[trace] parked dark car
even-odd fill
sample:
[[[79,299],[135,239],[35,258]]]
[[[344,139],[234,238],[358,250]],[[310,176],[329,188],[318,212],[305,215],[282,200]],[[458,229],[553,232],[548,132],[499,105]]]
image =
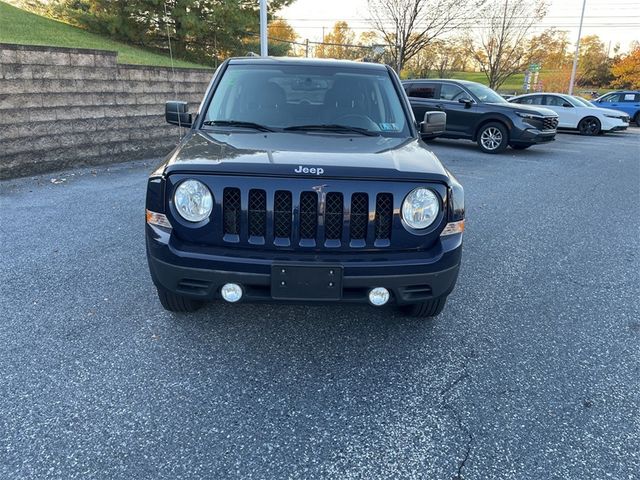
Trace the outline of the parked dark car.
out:
[[[373,305],[395,304],[412,316],[427,317],[439,314],[456,282],[461,258],[464,223],[464,196],[462,187],[420,139],[420,132],[433,135],[444,130],[445,114],[429,111],[417,126],[397,75],[387,66],[368,63],[296,59],[241,58],[225,61],[216,73],[198,112],[192,117],[183,102],[167,102],[166,117],[169,123],[189,127],[187,135],[148,180],[146,207],[146,238],[149,266],[161,303],[168,311],[191,312],[207,301],[223,299],[229,302],[367,302]]]
[[[626,91],[618,91],[608,93],[592,101],[593,104],[598,107],[621,111],[627,114],[637,126],[640,126],[640,91],[634,90],[630,90]]]
[[[558,114],[548,109],[509,104],[501,95],[479,83],[460,80],[430,80],[407,80],[402,83],[409,98],[415,117],[420,119],[428,109],[446,112],[447,116],[446,131],[440,137],[471,140],[477,142],[482,151],[489,153],[500,153],[510,146],[515,149],[525,149],[535,144],[549,142],[555,139],[558,122]],[[436,138],[436,135],[424,136],[425,140]]]

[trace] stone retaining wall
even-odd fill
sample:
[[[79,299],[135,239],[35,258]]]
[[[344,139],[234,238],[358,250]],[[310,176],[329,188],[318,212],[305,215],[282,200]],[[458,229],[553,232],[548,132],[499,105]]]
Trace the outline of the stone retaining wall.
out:
[[[175,146],[180,134],[179,128],[166,124],[164,120],[164,102],[173,98],[189,102],[191,111],[195,111],[212,76],[210,70],[138,66],[117,64],[115,52],[81,49],[0,44],[0,178],[22,176],[75,166],[109,163],[165,155]]]

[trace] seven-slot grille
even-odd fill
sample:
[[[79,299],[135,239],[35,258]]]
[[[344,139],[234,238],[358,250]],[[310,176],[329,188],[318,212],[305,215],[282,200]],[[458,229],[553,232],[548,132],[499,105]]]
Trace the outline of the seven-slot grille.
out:
[[[228,187],[223,190],[222,208],[223,228],[226,241],[238,242],[241,234],[246,234],[251,239],[263,239],[272,235],[277,246],[290,246],[294,233],[302,246],[310,246],[323,245],[327,247],[340,247],[344,241],[354,247],[364,247],[369,240],[380,246],[389,246],[391,237],[393,217],[393,195],[389,193],[378,193],[375,198],[375,216],[370,222],[369,213],[369,194],[360,192],[345,196],[342,192],[319,193],[315,191],[303,191],[295,194],[287,190],[277,190],[269,193],[261,189],[251,189],[248,193],[247,216],[242,215],[241,189]],[[274,214],[269,215],[270,204]],[[345,222],[345,215],[349,215],[349,221]]]
[[[554,117],[548,116],[550,117],[544,117],[543,124],[543,129],[546,130],[555,130],[557,127],[559,122],[558,117],[552,116]]]

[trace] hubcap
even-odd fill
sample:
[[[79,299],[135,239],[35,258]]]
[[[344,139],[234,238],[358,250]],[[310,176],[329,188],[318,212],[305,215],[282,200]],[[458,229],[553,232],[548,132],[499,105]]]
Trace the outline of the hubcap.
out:
[[[498,148],[502,142],[503,136],[501,132],[498,128],[494,127],[489,127],[482,132],[481,137],[481,142],[484,148],[488,150],[494,150]]]

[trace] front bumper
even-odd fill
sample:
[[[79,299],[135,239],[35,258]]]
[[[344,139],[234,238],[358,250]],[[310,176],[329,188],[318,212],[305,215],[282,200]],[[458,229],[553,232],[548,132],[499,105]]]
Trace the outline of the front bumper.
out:
[[[603,123],[602,121],[601,130],[604,132],[610,132],[623,131],[628,128],[629,122],[625,122],[623,119],[617,118],[605,117]]]
[[[534,144],[547,143],[555,140],[556,134],[556,130],[540,130],[533,128],[528,128],[523,130],[512,130],[511,134],[510,143],[520,145],[530,145]]]
[[[375,287],[386,287],[392,294],[391,302],[400,305],[422,302],[448,294],[453,290],[458,276],[462,250],[462,234],[445,237],[435,246],[427,251],[407,253],[357,252],[347,255],[339,255],[287,252],[269,252],[269,259],[252,251],[244,252],[228,250],[205,251],[180,245],[158,229],[147,225],[147,254],[152,279],[156,285],[177,294],[205,301],[221,299],[220,290],[225,283],[237,283],[243,287],[243,302],[292,302],[292,300],[274,299],[271,290],[271,270],[273,266],[319,266],[336,267],[342,271],[342,288],[338,299],[324,300],[310,297],[298,296],[293,302],[345,302],[368,303],[368,291]]]

